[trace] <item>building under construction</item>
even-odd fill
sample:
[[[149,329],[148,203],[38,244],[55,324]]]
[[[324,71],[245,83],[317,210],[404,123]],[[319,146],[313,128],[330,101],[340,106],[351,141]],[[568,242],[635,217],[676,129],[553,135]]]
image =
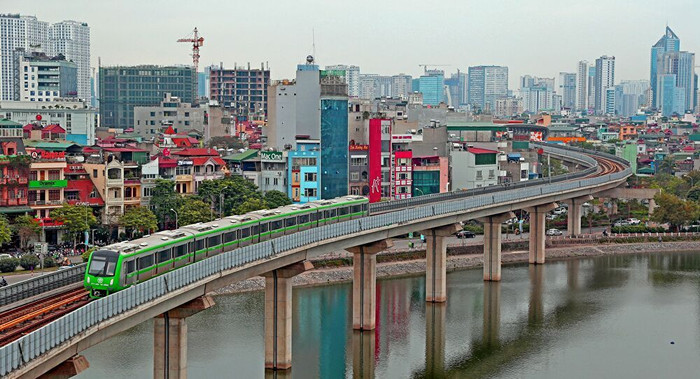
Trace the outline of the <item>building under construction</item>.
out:
[[[266,118],[268,101],[267,89],[270,79],[269,67],[263,64],[258,68],[251,68],[250,64],[245,67],[238,67],[234,64],[232,68],[225,68],[222,62],[219,66],[210,66],[206,69],[209,75],[210,87],[209,99],[218,101],[221,106],[228,109],[237,116],[238,121],[262,119]]]

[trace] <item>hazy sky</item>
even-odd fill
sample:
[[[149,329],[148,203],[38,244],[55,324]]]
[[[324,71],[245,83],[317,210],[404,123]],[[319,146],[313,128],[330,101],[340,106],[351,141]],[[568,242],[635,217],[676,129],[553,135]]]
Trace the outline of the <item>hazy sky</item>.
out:
[[[235,63],[259,66],[261,62],[269,62],[273,79],[293,78],[296,65],[312,52],[312,29],[315,29],[316,59],[321,66],[341,63],[359,65],[362,73],[395,74],[402,72],[418,76],[422,71],[420,63],[451,65],[443,68],[448,73],[474,65],[505,65],[509,67],[511,89],[517,89],[518,78],[525,74],[552,77],[563,71],[574,72],[579,59],[593,61],[601,55],[614,55],[616,59],[616,81],[631,79],[649,79],[650,48],[663,34],[667,22],[680,38],[682,51],[700,52],[700,0],[442,0],[432,1],[392,0],[292,0],[167,0],[0,0],[1,12],[34,15],[43,21],[54,22],[69,19],[86,22],[91,26],[92,64],[97,66],[97,57],[102,57],[102,65],[163,64],[186,64],[191,62],[189,45],[174,42],[179,38],[187,36],[196,25],[205,39],[201,52],[200,67],[221,62],[230,67]]]

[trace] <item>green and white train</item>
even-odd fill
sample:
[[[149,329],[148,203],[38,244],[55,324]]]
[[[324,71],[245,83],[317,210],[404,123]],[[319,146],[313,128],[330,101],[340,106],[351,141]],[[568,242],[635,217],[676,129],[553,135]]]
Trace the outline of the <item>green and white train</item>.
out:
[[[175,230],[165,230],[131,241],[112,244],[93,252],[88,262],[84,283],[92,298],[100,298],[151,278],[218,254],[277,237],[320,226],[344,221],[365,216],[370,212],[367,198],[360,196],[345,196],[338,198],[285,206],[274,209],[254,211],[243,215],[231,216],[209,222],[187,225]]]

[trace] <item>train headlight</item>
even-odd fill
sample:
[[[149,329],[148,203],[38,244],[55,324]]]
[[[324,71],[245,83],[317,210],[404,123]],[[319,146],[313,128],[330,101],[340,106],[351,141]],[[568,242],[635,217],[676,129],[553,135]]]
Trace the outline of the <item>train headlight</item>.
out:
[[[113,285],[114,279],[113,279],[111,280],[110,281],[110,285]]]
[[[87,283],[90,283],[90,277],[87,277]]]

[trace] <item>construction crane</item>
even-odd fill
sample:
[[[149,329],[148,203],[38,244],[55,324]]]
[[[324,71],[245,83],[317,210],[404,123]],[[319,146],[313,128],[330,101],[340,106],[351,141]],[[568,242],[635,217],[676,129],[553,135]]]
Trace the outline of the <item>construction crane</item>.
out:
[[[427,75],[428,67],[447,67],[452,65],[446,64],[419,64],[419,67],[423,67],[424,69],[424,71]]]
[[[198,72],[198,65],[200,56],[199,53],[199,49],[203,44],[204,38],[198,35],[198,30],[195,26],[192,38],[182,38],[177,40],[177,42],[187,42],[192,43],[193,51],[192,55],[193,59],[193,64],[196,72]]]

